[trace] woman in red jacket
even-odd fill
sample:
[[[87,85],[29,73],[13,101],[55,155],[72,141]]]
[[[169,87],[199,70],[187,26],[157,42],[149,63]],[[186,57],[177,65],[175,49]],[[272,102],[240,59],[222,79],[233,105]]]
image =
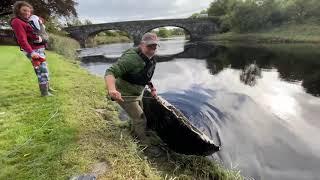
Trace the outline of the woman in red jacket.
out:
[[[28,22],[29,18],[32,14],[33,8],[30,4],[24,1],[18,1],[13,5],[13,10],[15,17],[11,21],[11,25],[18,43],[22,50],[31,61],[36,74],[38,79],[40,91],[42,96],[52,96],[51,91],[54,91],[49,86],[49,72],[47,66],[45,54],[44,50],[45,50],[45,43],[38,43],[40,39],[38,35],[34,31],[32,27]]]

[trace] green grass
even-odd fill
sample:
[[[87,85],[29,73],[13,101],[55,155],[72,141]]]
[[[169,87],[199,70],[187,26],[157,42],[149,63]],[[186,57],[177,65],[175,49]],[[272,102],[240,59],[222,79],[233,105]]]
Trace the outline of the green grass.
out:
[[[52,75],[52,86],[59,91],[54,97],[44,98],[40,97],[36,79],[30,64],[17,47],[1,46],[0,51],[1,56],[0,69],[1,75],[0,100],[0,112],[6,113],[0,116],[0,155],[1,159],[0,168],[0,179],[65,179],[73,175],[91,172],[91,167],[94,162],[106,161],[112,171],[108,176],[126,179],[130,177],[145,178],[140,171],[152,171],[147,163],[138,158],[136,145],[126,130],[114,125],[112,118],[116,119],[117,112],[111,103],[104,99],[104,88],[102,79],[90,75],[85,71],[80,69],[78,65],[63,61],[63,57],[50,52],[47,53],[49,65]],[[94,109],[105,109],[111,118],[104,120]],[[39,129],[51,116],[52,118],[43,128]],[[150,172],[150,176],[155,176],[156,172]],[[31,140],[25,143],[31,136]],[[123,135],[121,140],[121,132]]]
[[[76,50],[80,48],[80,47],[79,43],[75,40],[71,38],[64,36],[54,34],[50,34],[49,38],[48,49],[49,49],[61,55],[70,59],[76,59],[77,57]]]
[[[244,42],[267,43],[320,43],[320,26],[316,24],[312,23],[308,23],[306,24],[287,24],[277,27],[258,32],[246,33],[241,33],[231,32],[220,34],[210,36],[209,39],[211,41],[221,41],[240,42]]]
[[[89,74],[85,70],[81,69],[77,63],[53,52],[47,52],[47,57],[51,74],[51,84],[57,91],[53,97],[41,97],[37,85],[37,81],[31,65],[17,47],[11,46],[0,46],[0,140],[0,179],[31,179],[67,179],[75,175],[88,174],[95,171],[95,164],[103,162],[104,167],[99,175],[99,179],[200,179],[216,177],[218,179],[241,179],[240,173],[226,170],[219,165],[205,158],[193,156],[185,156],[172,153],[165,157],[153,159],[142,152],[142,148],[130,135],[128,125],[119,122],[117,109],[113,102],[106,100],[103,79]]]

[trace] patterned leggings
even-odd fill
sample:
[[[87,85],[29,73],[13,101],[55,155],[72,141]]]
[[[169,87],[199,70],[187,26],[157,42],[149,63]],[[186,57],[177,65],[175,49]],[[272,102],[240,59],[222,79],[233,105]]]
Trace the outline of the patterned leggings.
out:
[[[44,59],[44,61],[35,65],[35,63],[32,63],[33,65],[34,70],[36,75],[38,79],[38,81],[40,85],[44,85],[48,84],[49,78],[49,71],[47,66],[47,62],[45,61],[46,56],[45,55],[44,48],[42,48],[35,50],[36,54],[37,52],[41,58]],[[32,61],[31,57],[30,59],[29,57],[30,61]]]

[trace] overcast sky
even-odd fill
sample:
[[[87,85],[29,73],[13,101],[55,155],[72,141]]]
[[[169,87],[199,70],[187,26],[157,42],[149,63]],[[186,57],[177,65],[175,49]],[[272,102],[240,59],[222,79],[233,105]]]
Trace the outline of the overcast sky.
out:
[[[153,19],[185,18],[191,16],[192,14],[208,8],[210,3],[214,0],[77,0],[78,3],[77,10],[79,18],[83,20],[88,19],[95,23],[126,21],[134,20]]]

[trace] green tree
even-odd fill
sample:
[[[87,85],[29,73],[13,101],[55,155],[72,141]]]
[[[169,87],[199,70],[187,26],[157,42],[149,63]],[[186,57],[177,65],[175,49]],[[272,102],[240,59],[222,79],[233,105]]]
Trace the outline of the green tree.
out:
[[[230,30],[232,28],[231,25],[231,15],[234,8],[238,2],[237,0],[216,0],[211,3],[207,11],[209,17],[219,17],[221,21],[220,27],[222,32],[226,32]]]
[[[8,15],[4,15],[0,16],[0,26],[7,27],[11,26],[9,25],[10,19],[11,17]]]
[[[99,36],[106,36],[106,33],[104,32],[100,32],[96,35]]]
[[[237,0],[216,0],[211,3],[207,11],[208,15],[211,16],[225,16],[227,15],[231,12],[233,8],[238,2]]]
[[[46,27],[46,31],[50,32],[51,33],[63,35],[66,32],[62,31],[61,32],[63,25],[59,21],[57,17],[50,17],[45,23]]]
[[[273,26],[275,25],[279,25],[284,22],[287,21],[288,21],[288,17],[285,13],[284,9],[282,5],[283,4],[282,2],[284,1],[274,0],[264,0],[261,8],[264,15],[268,17],[267,18],[268,24]]]
[[[180,28],[174,28],[173,30],[172,28],[171,34],[177,36],[181,36],[186,34],[184,29]]]
[[[114,37],[119,36],[118,32],[113,30],[109,30],[105,32],[107,37],[108,36]]]
[[[0,7],[0,17],[3,16],[8,15],[12,13],[12,0],[2,0]]]
[[[170,35],[169,29],[168,31],[166,28],[159,28],[159,29],[158,33],[157,33],[159,37],[166,38],[168,38]]]
[[[28,2],[34,7],[34,14],[38,15],[46,19],[49,19],[49,17],[56,16],[62,16],[66,17],[73,16],[77,16],[77,13],[75,7],[78,3],[74,0],[25,0]],[[0,15],[11,14],[12,12],[12,5],[18,0],[1,0],[0,13]]]
[[[120,36],[124,36],[130,38],[129,34],[127,32],[123,31],[118,31],[118,33]]]
[[[208,13],[207,9],[203,10],[199,13],[202,14],[207,14]]]
[[[188,18],[199,18],[200,17],[200,13],[194,13]]]
[[[79,26],[83,25],[83,23],[79,18],[75,17],[70,17],[66,19],[66,25],[69,26]]]
[[[314,19],[319,20],[320,18],[320,2],[317,0],[288,0],[286,4],[286,9],[285,9],[288,16],[292,20],[299,23],[303,22],[308,19]]]
[[[287,21],[287,18],[281,7],[280,1],[276,0],[247,0],[245,1],[237,1],[229,10],[223,17],[224,23],[228,23],[229,27],[236,31],[243,32],[256,31],[262,29],[269,28]]]

